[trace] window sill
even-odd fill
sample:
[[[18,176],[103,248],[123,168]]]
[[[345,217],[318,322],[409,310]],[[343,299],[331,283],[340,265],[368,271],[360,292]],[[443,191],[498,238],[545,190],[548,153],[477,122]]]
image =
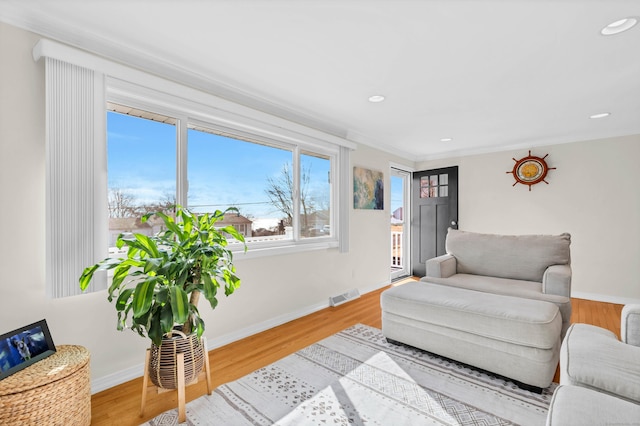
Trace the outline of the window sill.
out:
[[[239,247],[233,250],[234,260],[240,260],[264,257],[270,256],[291,254],[309,251],[337,248],[339,245],[337,240],[331,239],[324,239],[320,241],[292,241],[284,242],[280,241],[278,245],[267,246],[263,244],[247,244],[247,251],[245,252]]]

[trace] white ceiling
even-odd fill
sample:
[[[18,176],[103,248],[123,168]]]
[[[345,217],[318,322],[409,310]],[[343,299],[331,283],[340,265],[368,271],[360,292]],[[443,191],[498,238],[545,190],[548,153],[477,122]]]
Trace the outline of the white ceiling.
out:
[[[103,0],[0,0],[0,20],[181,80],[223,96],[314,127],[415,160],[594,139],[640,133],[640,24],[625,33],[607,37],[600,35],[600,28],[618,19],[640,15],[639,0],[467,0],[406,1],[350,0],[236,0],[220,1],[188,0],[177,1]],[[366,99],[373,94],[384,94],[386,101],[374,105]],[[612,116],[598,120],[588,119],[591,114],[607,111]],[[446,137],[454,138],[448,143],[439,140]]]

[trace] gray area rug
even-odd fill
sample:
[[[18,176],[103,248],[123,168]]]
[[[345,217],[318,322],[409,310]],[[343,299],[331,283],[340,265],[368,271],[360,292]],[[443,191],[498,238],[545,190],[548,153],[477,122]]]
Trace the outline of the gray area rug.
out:
[[[556,385],[554,384],[540,395],[523,390],[511,382],[416,349],[387,343],[379,329],[358,324],[239,379],[219,387],[209,396],[203,396],[187,404],[187,425],[394,425],[544,425],[550,400]],[[177,409],[161,414],[144,425],[157,426],[177,425]]]

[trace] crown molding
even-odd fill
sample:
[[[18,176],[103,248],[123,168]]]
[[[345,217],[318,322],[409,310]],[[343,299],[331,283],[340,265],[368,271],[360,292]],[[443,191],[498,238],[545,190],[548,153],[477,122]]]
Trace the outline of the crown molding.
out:
[[[10,2],[5,4],[0,12],[0,20],[6,23],[59,42],[148,73],[187,86],[241,105],[341,138],[346,140],[347,130],[319,118],[317,113],[288,105],[283,101],[276,101],[255,90],[249,91],[234,83],[217,76],[211,76],[211,72],[198,69],[197,65],[177,63],[122,44],[94,33],[83,31],[59,19],[41,15],[36,9],[23,2],[17,3]]]

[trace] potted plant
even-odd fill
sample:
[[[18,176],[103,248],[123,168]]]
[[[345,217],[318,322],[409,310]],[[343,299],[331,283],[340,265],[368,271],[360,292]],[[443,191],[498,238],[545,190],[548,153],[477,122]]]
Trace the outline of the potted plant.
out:
[[[224,218],[225,213],[238,212],[235,208],[198,215],[180,206],[176,206],[175,218],[162,212],[149,213],[142,217],[142,223],[146,222],[153,216],[162,220],[165,229],[152,237],[138,233],[119,234],[116,245],[119,249],[126,248],[126,257],[107,258],[85,269],[79,279],[80,288],[85,291],[96,271],[114,269],[112,282],[108,289],[108,300],[114,303],[118,315],[117,330],[128,328],[151,340],[151,370],[167,364],[167,360],[159,360],[164,352],[174,355],[186,348],[191,348],[190,353],[185,353],[185,365],[189,361],[200,364],[184,370],[193,372],[193,377],[187,379],[187,383],[202,370],[203,349],[201,339],[205,326],[197,307],[201,293],[213,309],[218,305],[218,290],[224,287],[225,296],[232,294],[240,284],[233,262],[233,253],[228,247],[228,236],[240,241],[246,250],[244,238],[233,226],[216,227],[216,223]],[[156,386],[175,389],[172,378],[164,384],[155,370],[149,375]],[[174,378],[175,364],[167,373]]]

